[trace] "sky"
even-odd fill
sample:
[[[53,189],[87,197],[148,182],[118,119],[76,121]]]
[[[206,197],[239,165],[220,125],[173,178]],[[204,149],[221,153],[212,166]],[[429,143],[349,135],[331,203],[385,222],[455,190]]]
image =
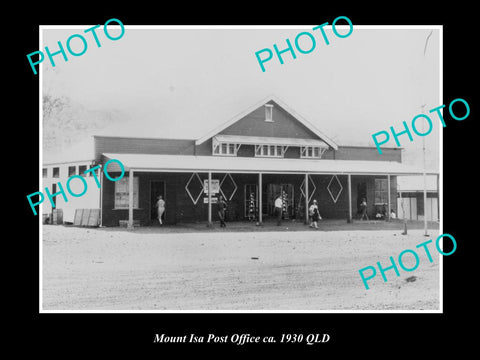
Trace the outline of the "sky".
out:
[[[182,27],[129,27],[127,23],[124,36],[115,42],[106,38],[101,27],[97,31],[101,47],[97,47],[91,35],[86,35],[88,47],[85,53],[66,62],[58,55],[55,68],[46,60],[41,68],[43,90],[54,95],[66,95],[90,109],[123,111],[131,121],[101,132],[106,135],[128,135],[152,137],[198,138],[272,93],[339,144],[373,146],[372,134],[393,127],[399,131],[403,130],[403,121],[410,125],[413,117],[421,112],[424,103],[426,112],[442,104],[440,71],[441,61],[439,28],[433,31],[424,56],[425,41],[431,30],[426,27],[416,29],[355,26],[351,35],[345,38],[336,37],[329,26],[325,31],[330,43],[326,45],[318,31],[311,31],[315,24],[307,26],[261,27]],[[400,136],[405,162],[420,165],[422,140],[426,140],[427,168],[438,170],[439,137],[442,130],[439,120],[432,115],[433,131],[423,138],[415,135],[411,143],[406,135]],[[316,38],[316,47],[311,53],[301,54],[295,48],[297,56],[294,60],[288,52],[284,54],[284,65],[280,64],[276,56],[265,64],[266,71],[262,72],[255,55],[256,51],[277,45],[279,49],[285,48],[287,37],[293,44],[296,35],[303,31],[310,32]],[[74,27],[45,27],[42,32],[44,46],[49,46],[53,51],[58,48],[57,41],[65,43],[70,35],[81,33],[92,25]],[[77,39],[70,44],[79,51],[80,43]],[[347,28],[338,27],[340,33],[347,33]],[[384,146],[395,146],[393,140]],[[306,40],[302,45],[306,48],[310,45]]]

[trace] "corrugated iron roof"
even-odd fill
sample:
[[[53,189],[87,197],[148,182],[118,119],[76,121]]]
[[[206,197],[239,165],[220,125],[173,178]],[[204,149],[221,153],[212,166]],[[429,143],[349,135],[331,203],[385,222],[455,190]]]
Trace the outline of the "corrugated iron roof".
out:
[[[122,163],[126,170],[132,169],[138,171],[203,172],[210,172],[222,173],[229,172],[236,173],[269,173],[302,174],[306,173],[317,174],[326,174],[389,175],[419,175],[423,173],[422,169],[409,166],[398,162],[388,161],[340,160],[321,159],[319,160],[303,159],[269,158],[218,156],[163,155],[145,154],[124,154],[106,153],[102,154],[109,159],[117,159]],[[115,164],[111,163],[108,171],[114,171]],[[438,173],[429,171],[428,174],[436,174]]]

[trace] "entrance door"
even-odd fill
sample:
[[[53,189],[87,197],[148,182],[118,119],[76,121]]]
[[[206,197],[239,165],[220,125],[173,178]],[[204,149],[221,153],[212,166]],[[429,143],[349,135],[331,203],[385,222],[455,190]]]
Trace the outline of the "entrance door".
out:
[[[165,182],[163,181],[151,181],[150,186],[150,219],[153,221],[158,219],[156,204],[158,200],[158,196],[162,196],[165,201],[166,196],[165,191]],[[165,216],[168,208],[168,204],[166,204],[166,209],[162,217],[162,222],[164,218],[165,220]]]
[[[367,200],[367,204],[368,204],[367,193],[367,189],[366,182],[361,182],[357,184],[357,214],[361,213],[362,209],[361,208],[362,199],[364,198]]]
[[[282,196],[283,204],[282,214],[282,218],[285,219],[293,218],[295,209],[294,198],[294,188],[293,184],[284,184],[270,183],[267,187],[267,193],[268,211],[269,215],[274,215],[274,203],[276,198],[280,195]]]
[[[439,217],[438,216],[438,199],[436,198],[427,198],[427,204],[426,208],[427,220],[430,221],[438,221]]]
[[[412,197],[411,199],[410,197],[410,207],[411,215],[410,219],[415,220],[420,220],[418,219],[417,208],[417,198]]]

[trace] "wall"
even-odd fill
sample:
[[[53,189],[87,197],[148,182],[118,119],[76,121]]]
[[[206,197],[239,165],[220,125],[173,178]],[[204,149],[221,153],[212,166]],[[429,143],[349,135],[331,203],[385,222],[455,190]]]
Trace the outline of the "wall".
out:
[[[228,127],[220,132],[220,134],[231,135],[246,135],[255,136],[278,137],[294,138],[313,139],[319,139],[314,133],[275,103],[272,101],[268,103],[273,104],[273,122],[265,122],[265,107],[261,106],[252,112]]]
[[[202,192],[196,205],[184,189],[192,175],[191,173],[149,173],[139,172],[134,174],[139,177],[139,209],[134,209],[134,220],[140,220],[141,225],[149,225],[157,221],[150,221],[150,211],[152,204],[150,200],[150,182],[156,180],[165,182],[166,190],[166,216],[165,223],[169,224],[193,222],[206,222],[208,217],[208,207],[204,200],[207,195]],[[311,199],[317,199],[322,217],[326,219],[348,219],[348,199],[347,176],[341,175],[337,176],[343,188],[341,193],[336,203],[332,200],[327,188],[332,175],[312,175],[310,177],[316,188]],[[284,184],[294,184],[294,218],[303,222],[305,213],[304,206],[304,200],[300,190],[300,186],[304,180],[304,175],[263,174],[262,194],[264,221],[274,218],[268,211],[267,189],[269,183]],[[245,208],[245,184],[258,184],[258,174],[230,174],[238,187],[232,198],[228,199],[227,221],[244,220]],[[120,220],[128,220],[128,209],[114,210],[114,183],[104,178],[103,187],[103,201],[102,218],[104,226],[118,226]],[[366,182],[368,207],[368,215],[373,219],[375,210],[373,203],[374,193],[374,176],[352,176],[352,213],[354,218],[358,218],[357,209],[357,185],[361,182]],[[396,178],[391,176],[391,194],[392,208],[396,213]],[[195,177],[190,187],[195,198],[201,188]],[[218,221],[217,208],[213,203],[212,208],[212,218],[214,222]],[[212,174],[212,179],[221,181],[226,174]],[[207,173],[200,173],[199,176],[202,182],[207,178]],[[310,194],[314,188],[310,185]],[[119,175],[112,173],[112,178]],[[124,175],[128,178],[128,172]],[[227,177],[226,183],[230,181]]]
[[[382,148],[382,154],[379,153],[376,147],[345,146],[339,146],[337,151],[333,151],[329,154],[325,154],[324,158],[332,158],[338,160],[359,160],[382,161],[395,161],[400,162],[402,161],[400,148]]]

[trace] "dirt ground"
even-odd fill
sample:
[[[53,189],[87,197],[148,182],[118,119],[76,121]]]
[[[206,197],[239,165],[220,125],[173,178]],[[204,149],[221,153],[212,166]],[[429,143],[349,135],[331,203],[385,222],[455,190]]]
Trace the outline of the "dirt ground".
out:
[[[226,230],[178,231],[174,228],[147,227],[131,231],[121,228],[81,228],[70,226],[43,225],[43,258],[42,291],[43,310],[319,310],[439,310],[439,267],[440,257],[434,245],[439,230],[429,230],[429,238],[423,237],[423,230],[409,230],[407,235],[402,235],[400,229],[366,230],[357,229],[329,231],[297,226],[296,231],[287,230],[288,224],[265,231],[244,231],[240,224],[237,230],[231,226]],[[366,291],[358,271],[379,261],[384,267],[389,266],[389,257],[396,259],[403,250],[410,249],[431,238],[434,242],[429,246],[434,262],[430,263],[422,249],[417,249],[420,261],[417,270],[406,272],[399,267],[400,277],[392,270],[386,272],[388,282],[384,282],[377,267],[377,276],[368,282],[370,289]],[[407,254],[403,260],[405,266],[414,267],[413,257]]]

